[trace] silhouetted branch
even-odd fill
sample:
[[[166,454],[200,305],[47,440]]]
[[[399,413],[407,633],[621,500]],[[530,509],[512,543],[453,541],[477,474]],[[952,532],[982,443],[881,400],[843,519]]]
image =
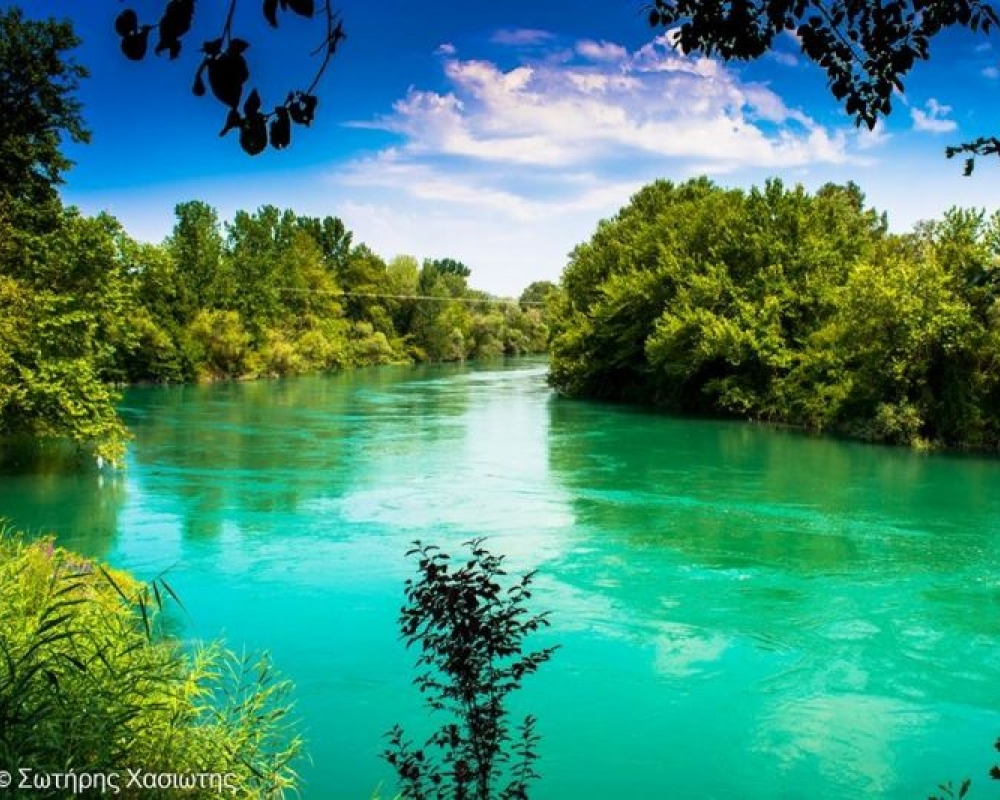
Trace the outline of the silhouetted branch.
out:
[[[319,100],[315,93],[339,45],[347,38],[341,17],[328,2],[321,6],[325,23],[325,35],[322,43],[311,55],[323,55],[320,66],[306,89],[289,91],[284,102],[265,113],[258,90],[254,89],[244,98],[244,88],[251,80],[251,70],[244,54],[250,47],[250,42],[232,35],[239,0],[230,0],[222,33],[218,38],[204,42],[201,49],[202,59],[196,70],[192,91],[197,96],[205,96],[210,89],[213,96],[228,109],[221,136],[238,129],[241,148],[251,156],[260,153],[270,145],[273,149],[282,150],[290,144],[292,123],[308,126],[312,123]],[[168,53],[171,61],[180,55],[183,38],[191,29],[195,11],[194,0],[167,0],[159,23],[141,25],[136,11],[128,8],[116,17],[115,28],[120,37],[122,53],[131,60],[141,61],[147,53],[149,35],[154,28],[160,32],[155,54]],[[314,0],[264,0],[263,14],[270,27],[278,28],[278,11],[288,11],[310,19],[316,11]]]

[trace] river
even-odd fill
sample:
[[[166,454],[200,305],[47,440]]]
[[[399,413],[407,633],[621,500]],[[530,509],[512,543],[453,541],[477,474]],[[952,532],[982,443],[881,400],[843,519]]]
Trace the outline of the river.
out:
[[[383,368],[280,381],[128,390],[120,408],[134,436],[123,471],[54,468],[0,477],[0,514],[35,533],[58,530],[60,543],[150,578],[164,570],[187,607],[187,636],[222,637],[235,649],[266,649],[295,687],[296,708],[312,762],[301,764],[307,800],[368,799],[379,785],[392,797],[392,775],[378,755],[394,722],[418,728],[425,716],[412,681],[414,657],[398,639],[396,616],[413,566],[403,555],[415,538],[452,548],[478,535],[515,570],[538,569],[533,609],[551,611],[552,628],[537,641],[562,647],[524,686],[517,707],[535,713],[542,738],[536,800],[605,800],[609,798],[925,798],[942,781],[973,777],[973,797],[987,789],[1000,717],[1000,464],[988,458],[920,454],[733,422],[688,419],[555,397],[546,387],[544,361],[515,359],[504,364]]]

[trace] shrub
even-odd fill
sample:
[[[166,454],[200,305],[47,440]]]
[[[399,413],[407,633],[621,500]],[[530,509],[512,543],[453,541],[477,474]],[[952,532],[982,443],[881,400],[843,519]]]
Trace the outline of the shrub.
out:
[[[464,565],[453,568],[449,556],[436,547],[419,543],[407,554],[418,556],[419,578],[405,582],[407,603],[400,613],[401,632],[408,646],[419,646],[418,666],[426,668],[414,681],[432,709],[451,718],[420,748],[413,747],[398,724],[388,735],[390,744],[383,756],[396,769],[403,799],[420,800],[433,796],[467,800],[524,800],[530,781],[538,777],[534,769],[538,739],[533,716],[526,716],[515,734],[510,730],[507,696],[519,688],[524,677],[550,658],[556,647],[524,653],[524,637],[548,625],[547,614],[531,615],[527,609],[533,573],[525,574],[505,590],[499,582],[505,575],[501,558],[486,551],[479,539],[466,543],[472,553]]]

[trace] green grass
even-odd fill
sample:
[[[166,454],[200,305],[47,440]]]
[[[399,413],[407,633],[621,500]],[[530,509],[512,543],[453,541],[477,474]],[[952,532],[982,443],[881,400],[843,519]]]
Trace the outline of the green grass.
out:
[[[267,657],[236,656],[217,643],[187,649],[165,631],[163,604],[177,600],[163,578],[146,584],[54,546],[51,540],[29,542],[5,529],[0,532],[0,765],[16,776],[22,767],[39,774],[67,773],[118,774],[123,797],[177,797],[176,789],[127,789],[129,769],[152,773],[227,775],[226,786],[236,788],[235,798],[279,798],[297,786],[294,764],[302,746],[289,721],[288,683],[275,676]],[[16,784],[6,797],[66,797],[66,790],[17,790]],[[207,786],[183,794],[193,798],[219,796],[218,789]]]

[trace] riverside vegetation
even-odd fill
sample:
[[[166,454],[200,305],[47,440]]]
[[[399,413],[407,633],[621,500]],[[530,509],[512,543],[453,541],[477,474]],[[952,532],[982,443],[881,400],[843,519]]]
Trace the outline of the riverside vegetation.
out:
[[[65,797],[79,793],[121,793],[123,797],[165,798],[179,795],[206,798],[228,795],[251,798],[277,797],[297,783],[293,763],[302,744],[288,726],[288,682],[276,679],[267,658],[239,658],[217,644],[190,649],[166,634],[161,608],[171,590],[162,577],[147,585],[58,548],[46,539],[28,542],[6,530],[0,532],[0,764],[17,778],[4,797]],[[179,777],[176,786],[148,781],[157,774]]]
[[[716,414],[786,423],[888,443],[992,449],[1000,446],[1000,213],[952,209],[940,220],[921,223],[911,234],[889,234],[885,216],[867,207],[857,185],[826,185],[813,194],[773,181],[749,191],[722,188],[703,178],[680,184],[660,180],[643,188],[614,218],[601,222],[591,240],[574,249],[552,308],[551,384],[569,395],[658,404],[675,411]]]
[[[721,189],[705,179],[648,186],[572,254],[559,291],[542,283],[529,288],[519,305],[501,305],[467,285],[468,267],[450,259],[423,262],[403,256],[387,263],[353,238],[338,219],[305,217],[272,206],[237,214],[224,229],[212,207],[197,201],[179,204],[175,230],[161,246],[135,242],[110,215],[89,218],[62,205],[57,188],[68,165],[60,139],[87,140],[74,92],[85,71],[66,55],[78,43],[67,23],[26,21],[15,8],[0,11],[0,70],[10,81],[0,120],[0,438],[67,439],[112,460],[121,456],[126,432],[115,412],[116,384],[131,381],[177,381],[295,374],[369,364],[458,359],[542,350],[551,339],[551,383],[567,394],[665,404],[668,408],[781,421],[889,442],[995,448],[1000,441],[1000,218],[957,209],[907,235],[889,235],[885,218],[867,207],[857,186],[826,186],[813,195],[772,182],[751,192]],[[0,750],[4,763],[60,773],[80,764],[95,772],[129,762],[155,771],[233,773],[246,796],[272,796],[295,783],[292,760],[300,745],[281,728],[288,712],[284,683],[274,682],[268,665],[234,658],[215,646],[190,652],[164,633],[159,609],[170,588],[160,580],[147,586],[53,547],[0,536]],[[469,703],[491,730],[489,743],[478,728],[445,740],[445,767],[479,795],[492,779],[500,733],[494,704],[478,705],[482,683],[438,698]],[[523,796],[533,760],[523,755],[508,796]],[[397,760],[410,780],[415,753],[399,738]],[[542,312],[528,302],[546,298],[553,317],[550,336]],[[466,750],[478,756],[479,777],[468,780]],[[530,756],[534,739],[529,718],[520,740]]]
[[[114,410],[116,384],[131,382],[174,382],[293,375],[366,365],[483,358],[544,351],[547,335],[543,307],[531,299],[544,295],[545,283],[527,289],[523,302],[502,302],[468,286],[469,269],[454,259],[425,260],[400,255],[387,263],[364,245],[354,245],[351,234],[336,217],[312,218],[266,206],[252,213],[239,211],[223,231],[214,208],[194,200],[178,205],[175,229],[162,245],[138,243],[109,215],[88,218],[71,209],[56,208],[43,230],[12,226],[0,215],[0,237],[10,244],[0,252],[0,370],[0,436],[20,435],[38,439],[65,438],[110,460],[120,457],[126,433]]]

